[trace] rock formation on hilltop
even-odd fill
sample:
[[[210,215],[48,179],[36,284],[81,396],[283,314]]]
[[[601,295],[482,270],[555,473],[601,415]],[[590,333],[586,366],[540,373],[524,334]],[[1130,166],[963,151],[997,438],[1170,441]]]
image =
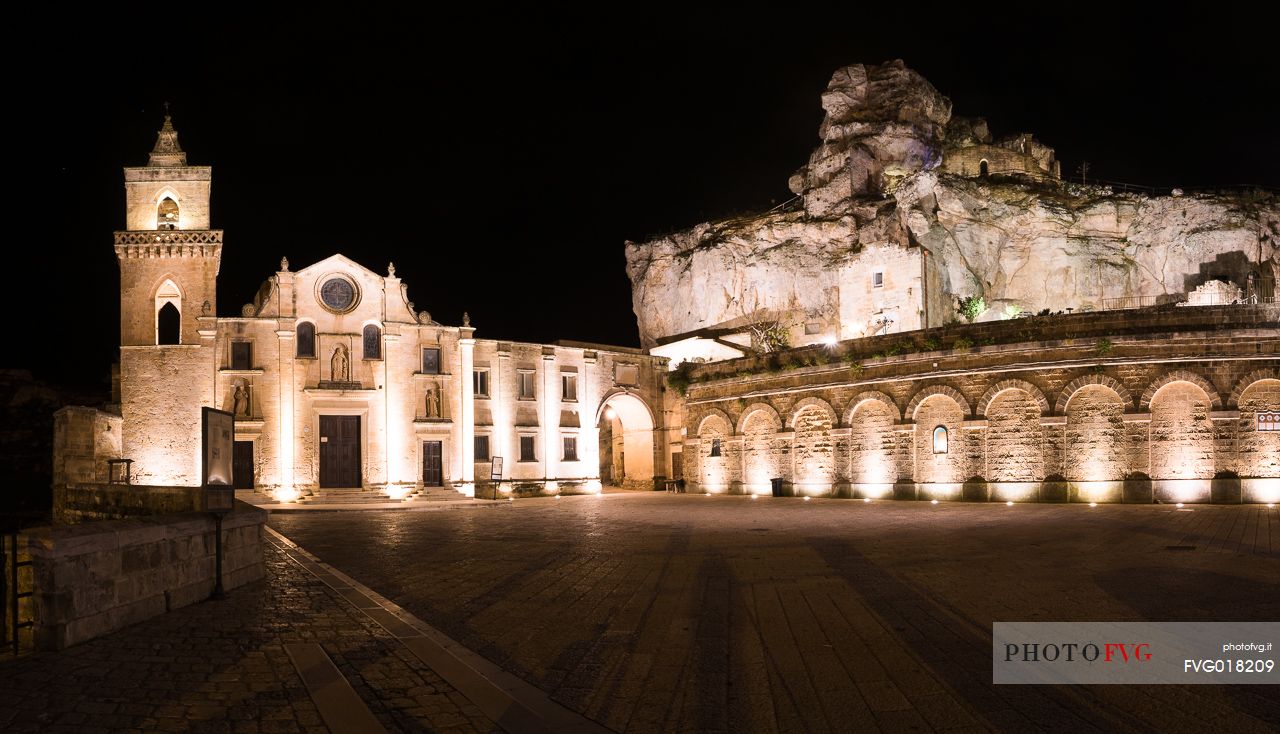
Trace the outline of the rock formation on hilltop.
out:
[[[993,142],[984,120],[951,117],[951,102],[899,60],[876,66],[856,65],[837,70],[821,100],[826,114],[819,130],[821,144],[789,182],[802,204],[793,210],[700,225],[650,242],[626,244],[628,269],[642,342],[648,347],[667,337],[705,329],[742,326],[767,313],[793,328],[793,343],[937,326],[954,318],[957,298],[981,295],[996,315],[1010,306],[1030,311],[1112,307],[1122,299],[1143,303],[1176,300],[1211,278],[1233,282],[1246,291],[1270,296],[1280,261],[1280,205],[1268,194],[1149,196],[1061,182],[1052,149],[1024,134]]]

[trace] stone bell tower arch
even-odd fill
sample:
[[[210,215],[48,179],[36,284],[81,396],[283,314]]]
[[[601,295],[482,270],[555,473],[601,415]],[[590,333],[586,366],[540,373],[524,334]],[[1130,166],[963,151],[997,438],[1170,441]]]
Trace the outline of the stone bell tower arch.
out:
[[[133,460],[136,483],[193,486],[200,484],[200,407],[214,405],[214,381],[216,366],[216,282],[220,263],[222,231],[209,228],[211,166],[189,166],[168,113],[146,166],[124,168],[126,230],[114,232],[114,245],[120,270],[120,364],[123,456]]]

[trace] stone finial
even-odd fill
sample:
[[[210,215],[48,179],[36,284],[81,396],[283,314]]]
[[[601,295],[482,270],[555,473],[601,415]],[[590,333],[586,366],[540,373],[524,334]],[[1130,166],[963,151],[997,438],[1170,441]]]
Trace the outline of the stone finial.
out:
[[[168,111],[168,102],[165,103],[166,110],[163,124],[161,129],[158,133],[157,141],[149,157],[149,166],[175,167],[188,165],[186,155],[179,146],[177,133],[172,123],[171,117]]]
[[[280,272],[289,272],[289,263],[286,257],[282,257],[280,261]]]
[[[396,271],[395,267],[394,262],[389,262],[388,267],[388,277],[395,277]]]
[[[464,312],[462,319],[462,327],[470,327],[471,325],[469,314],[468,312]]]

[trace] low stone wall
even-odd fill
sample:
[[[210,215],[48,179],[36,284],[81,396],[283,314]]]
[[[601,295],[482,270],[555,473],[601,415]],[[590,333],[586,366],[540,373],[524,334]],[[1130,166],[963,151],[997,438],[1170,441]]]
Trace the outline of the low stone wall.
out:
[[[122,419],[120,415],[85,406],[66,406],[54,412],[53,481],[55,485],[109,481],[107,460],[121,458]]]
[[[110,520],[141,516],[162,515],[203,511],[205,490],[198,487],[169,487],[142,485],[102,484],[83,483],[70,486],[54,486],[53,518],[55,523],[74,523],[89,520]]]
[[[31,558],[35,592],[33,599],[34,641],[39,650],[58,650],[143,621],[167,611],[207,599],[214,589],[215,561],[214,518],[206,513],[183,513],[31,529],[21,536]],[[235,510],[223,520],[223,587],[228,591],[264,577],[261,535],[267,512],[238,501]]]

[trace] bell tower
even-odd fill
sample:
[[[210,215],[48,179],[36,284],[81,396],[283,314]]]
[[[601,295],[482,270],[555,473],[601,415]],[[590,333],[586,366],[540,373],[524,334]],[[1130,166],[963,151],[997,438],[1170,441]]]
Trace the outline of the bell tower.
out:
[[[200,407],[214,405],[216,317],[216,284],[222,245],[222,230],[209,229],[211,166],[189,166],[166,106],[165,118],[146,166],[124,168],[126,230],[114,232],[114,245],[120,270],[120,363],[123,457],[133,459],[137,484],[192,486],[200,484]]]

